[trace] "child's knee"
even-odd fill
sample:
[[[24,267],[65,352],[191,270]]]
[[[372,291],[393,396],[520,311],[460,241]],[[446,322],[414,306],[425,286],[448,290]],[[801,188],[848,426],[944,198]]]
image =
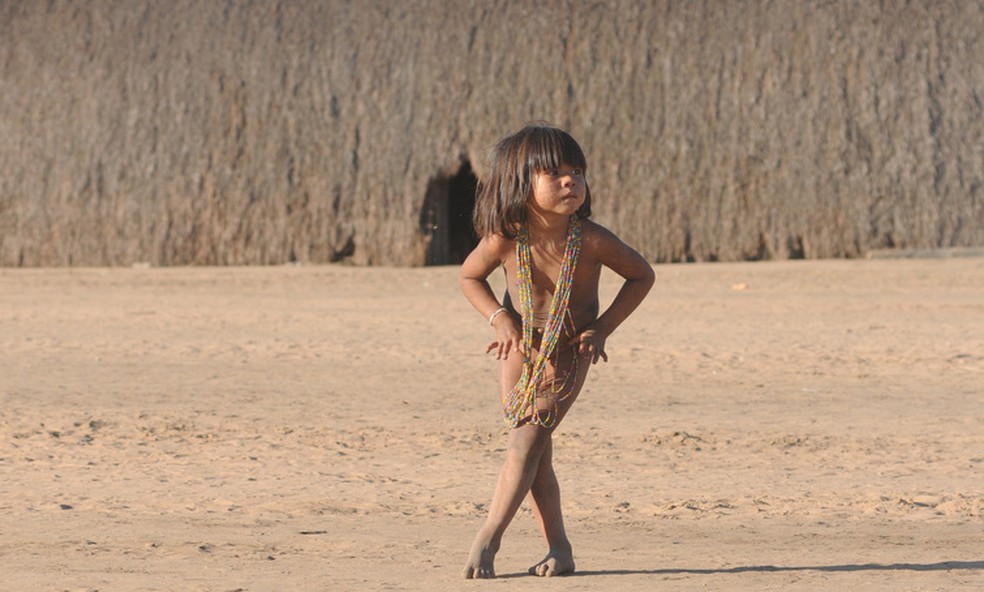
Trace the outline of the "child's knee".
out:
[[[552,431],[529,423],[513,429],[509,442],[507,452],[514,460],[521,461],[525,464],[531,463],[538,463],[552,437]]]

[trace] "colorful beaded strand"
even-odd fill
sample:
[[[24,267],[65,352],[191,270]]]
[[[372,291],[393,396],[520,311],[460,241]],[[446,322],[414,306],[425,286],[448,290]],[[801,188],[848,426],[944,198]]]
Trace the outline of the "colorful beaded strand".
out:
[[[522,375],[510,394],[504,409],[505,420],[512,427],[517,427],[529,410],[531,414],[530,422],[548,429],[556,423],[558,412],[557,398],[552,408],[544,418],[537,410],[537,397],[541,390],[539,384],[551,355],[555,350],[567,321],[573,332],[573,322],[568,307],[574,274],[581,243],[581,226],[577,216],[572,216],[569,224],[563,260],[552,299],[538,354],[535,360],[524,359]],[[534,317],[532,291],[532,261],[529,232],[525,226],[519,230],[516,241],[517,265],[517,280],[522,319],[522,337],[525,352],[532,351],[534,328]],[[568,387],[566,378],[558,388],[552,383],[549,388],[554,394],[558,394]],[[576,366],[571,374],[576,375]],[[578,363],[575,355],[574,364]]]

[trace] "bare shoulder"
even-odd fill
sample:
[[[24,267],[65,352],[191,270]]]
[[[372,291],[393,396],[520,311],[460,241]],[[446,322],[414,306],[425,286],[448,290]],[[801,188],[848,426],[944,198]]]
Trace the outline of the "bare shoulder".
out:
[[[623,241],[610,230],[594,221],[589,219],[585,219],[581,221],[582,225],[582,233],[584,244],[599,256],[603,258],[604,254],[611,251],[612,249],[629,248]]]
[[[498,264],[504,263],[507,259],[515,250],[515,241],[508,238],[500,234],[491,234],[482,238],[474,251],[480,252],[482,259],[489,263],[494,262]]]
[[[584,245],[600,263],[626,278],[641,278],[652,274],[652,268],[642,255],[624,242],[610,230],[591,220],[582,220],[582,229]]]
[[[513,251],[515,247],[515,241],[507,238],[501,234],[491,234],[481,239],[480,243],[484,243],[485,248],[491,253],[501,256],[503,259],[505,255]]]
[[[461,269],[461,277],[474,277],[485,278],[494,269],[505,262],[514,248],[514,242],[500,234],[492,234],[482,238],[463,263]]]

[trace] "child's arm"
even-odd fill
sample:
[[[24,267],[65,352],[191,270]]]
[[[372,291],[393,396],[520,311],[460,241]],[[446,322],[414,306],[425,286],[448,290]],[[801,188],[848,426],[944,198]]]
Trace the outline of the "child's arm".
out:
[[[646,260],[636,251],[624,243],[616,236],[606,229],[596,225],[591,242],[591,246],[600,262],[625,279],[624,284],[609,307],[572,340],[571,344],[578,344],[578,353],[592,358],[592,363],[597,363],[599,357],[607,362],[605,343],[608,336],[642,303],[655,281],[655,272]]]
[[[488,276],[501,265],[505,256],[511,249],[510,241],[499,235],[492,235],[483,238],[462,264],[459,274],[459,285],[464,295],[474,308],[487,319],[493,318],[491,323],[495,330],[496,340],[487,346],[486,353],[496,351],[496,359],[507,359],[509,354],[513,349],[523,354],[520,328],[510,312],[496,313],[502,306],[494,294],[487,280]]]

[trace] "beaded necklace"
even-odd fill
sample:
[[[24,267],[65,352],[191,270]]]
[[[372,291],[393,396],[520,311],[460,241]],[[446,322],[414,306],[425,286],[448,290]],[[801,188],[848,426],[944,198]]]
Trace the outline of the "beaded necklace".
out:
[[[535,360],[525,359],[521,377],[510,393],[504,407],[505,420],[514,429],[530,413],[530,423],[549,428],[556,424],[559,398],[554,399],[553,407],[545,415],[537,411],[537,397],[541,389],[539,384],[547,367],[547,362],[554,351],[563,332],[565,323],[569,318],[571,328],[573,323],[568,307],[572,284],[582,238],[581,223],[575,214],[570,219],[563,259],[551,303],[539,350]],[[534,331],[534,318],[532,288],[532,262],[529,231],[525,225],[520,228],[516,238],[517,280],[522,319],[522,337],[524,349],[528,354],[532,351]],[[548,386],[558,395],[566,386],[566,380],[559,386]]]

